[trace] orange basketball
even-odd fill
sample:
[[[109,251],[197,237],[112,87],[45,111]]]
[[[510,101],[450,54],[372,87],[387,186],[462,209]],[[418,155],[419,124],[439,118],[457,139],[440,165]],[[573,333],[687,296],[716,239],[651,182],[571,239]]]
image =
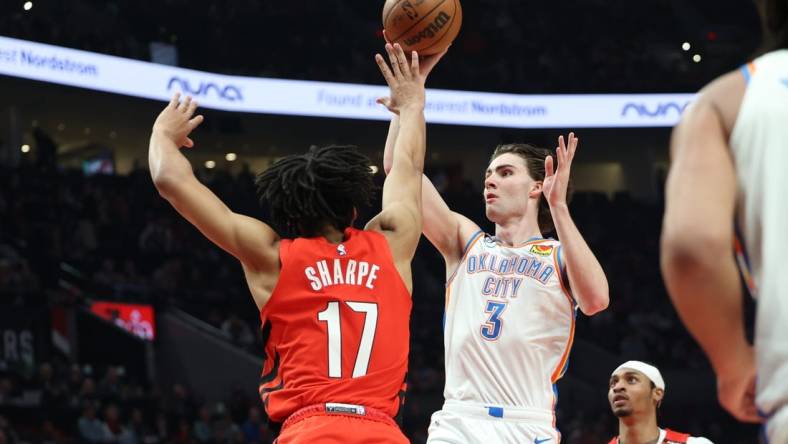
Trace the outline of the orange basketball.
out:
[[[459,0],[386,0],[383,11],[383,25],[386,32],[386,38],[391,43],[399,43],[405,52],[416,51],[421,55],[435,54],[444,50],[455,38],[460,30],[462,19],[462,11]]]

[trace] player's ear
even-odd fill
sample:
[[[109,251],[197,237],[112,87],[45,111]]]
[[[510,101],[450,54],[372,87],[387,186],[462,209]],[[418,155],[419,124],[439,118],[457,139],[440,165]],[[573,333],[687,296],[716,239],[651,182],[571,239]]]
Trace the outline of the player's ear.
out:
[[[531,186],[529,192],[529,197],[532,198],[537,198],[541,195],[542,191],[543,183],[542,181],[534,181]]]
[[[654,388],[652,391],[652,398],[655,402],[658,409],[659,408],[664,397],[664,390],[660,388]]]

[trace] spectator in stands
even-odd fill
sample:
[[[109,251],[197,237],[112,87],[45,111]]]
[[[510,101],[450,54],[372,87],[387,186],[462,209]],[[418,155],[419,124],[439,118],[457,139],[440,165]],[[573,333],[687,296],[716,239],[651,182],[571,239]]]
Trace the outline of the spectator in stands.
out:
[[[96,409],[93,402],[85,402],[82,414],[78,421],[79,436],[84,442],[93,443],[99,443],[103,441],[104,437],[104,425],[96,416]]]

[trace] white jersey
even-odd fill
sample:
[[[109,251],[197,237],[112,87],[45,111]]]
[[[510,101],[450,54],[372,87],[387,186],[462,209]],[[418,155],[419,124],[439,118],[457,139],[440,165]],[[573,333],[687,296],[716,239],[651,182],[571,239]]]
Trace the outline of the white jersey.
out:
[[[758,299],[756,320],[757,392],[756,402],[759,410],[769,416],[782,407],[788,407],[788,170],[788,64],[788,49],[765,54],[743,68],[743,73],[749,82],[730,139],[737,175],[738,189],[736,215],[738,231],[737,247],[740,265],[752,295]]]
[[[447,282],[444,338],[446,382],[444,393],[446,402],[459,401],[491,406],[490,415],[495,416],[496,408],[517,407],[552,415],[556,400],[554,384],[564,373],[574,334],[576,307],[564,281],[560,242],[550,239],[533,240],[517,247],[504,247],[492,237],[480,232],[473,236],[457,269]]]

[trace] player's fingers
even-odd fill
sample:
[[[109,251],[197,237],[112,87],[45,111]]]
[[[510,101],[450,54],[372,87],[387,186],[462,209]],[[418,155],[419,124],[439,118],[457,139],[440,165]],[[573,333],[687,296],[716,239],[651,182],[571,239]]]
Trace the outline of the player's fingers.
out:
[[[389,56],[390,68],[394,78],[397,79],[401,78],[402,74],[400,70],[399,63],[395,54],[394,47],[390,44],[386,44],[386,50]]]
[[[198,115],[188,121],[188,127],[190,132],[196,128],[204,121],[204,117],[202,115]]]
[[[176,92],[171,99],[168,105],[168,106],[173,108],[177,108],[178,105],[180,100],[180,92]]]
[[[554,163],[552,156],[547,156],[545,159],[545,178],[552,176],[554,173],[554,168],[553,161]]]
[[[182,112],[186,111],[189,107],[192,101],[192,100],[191,96],[187,95],[183,101],[179,104],[178,109],[178,110]]]
[[[579,138],[577,137],[573,137],[573,139],[570,143],[569,150],[569,155],[570,159],[573,158],[579,144]]]
[[[194,147],[194,143],[191,138],[186,137],[183,146],[187,148],[192,148]]]
[[[409,78],[411,77],[411,73],[408,61],[403,49],[398,43],[394,44],[395,53],[400,70],[404,77]]]
[[[419,57],[417,51],[412,51],[411,58],[411,73],[413,77],[418,76],[420,71],[420,64]]]
[[[190,117],[193,115],[196,110],[198,106],[198,105],[197,101],[192,100],[189,105],[187,111],[187,116]]]
[[[394,77],[385,60],[380,54],[376,54],[375,59],[384,78],[388,85],[391,86],[394,81]]]

